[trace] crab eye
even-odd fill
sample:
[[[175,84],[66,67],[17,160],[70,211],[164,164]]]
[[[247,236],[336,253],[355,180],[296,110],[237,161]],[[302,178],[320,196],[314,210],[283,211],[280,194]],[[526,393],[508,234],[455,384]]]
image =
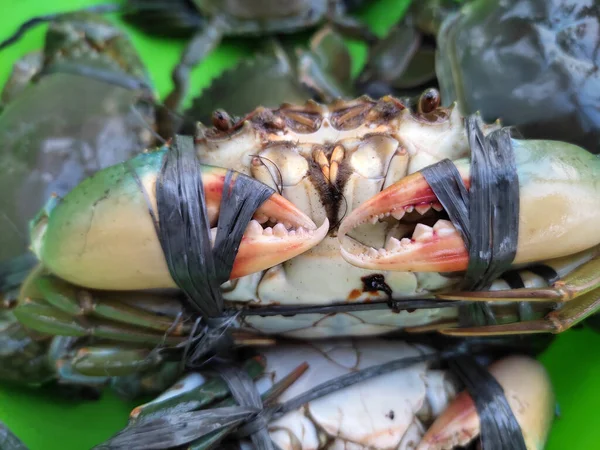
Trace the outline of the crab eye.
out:
[[[441,103],[441,98],[440,94],[438,90],[434,88],[429,88],[420,95],[418,107],[419,113],[424,114],[430,113],[439,107]]]

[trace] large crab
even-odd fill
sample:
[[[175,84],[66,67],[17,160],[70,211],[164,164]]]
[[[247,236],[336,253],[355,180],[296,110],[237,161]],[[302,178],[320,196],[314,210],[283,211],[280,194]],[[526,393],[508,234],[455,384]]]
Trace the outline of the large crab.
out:
[[[453,161],[469,187],[469,148],[464,120],[456,108],[436,108],[425,114],[414,113],[391,97],[376,100],[366,98],[332,104],[285,105],[276,110],[258,109],[228,130],[201,128],[195,144],[202,166],[201,172],[211,228],[217,224],[226,168],[279,189],[258,208],[241,241],[229,280],[222,287],[223,297],[236,315],[230,320],[241,328],[235,331],[239,343],[259,343],[265,340],[247,335],[248,331],[305,338],[352,335],[375,335],[398,330],[413,331],[437,330],[456,335],[483,335],[503,333],[562,332],[596,310],[595,258],[600,237],[595,225],[598,159],[581,148],[560,142],[512,139],[520,191],[519,238],[513,268],[519,270],[496,280],[489,290],[472,294],[455,292],[469,258],[465,245],[451,221],[440,217],[444,212],[420,171],[445,157]],[[80,184],[62,199],[52,199],[34,220],[31,228],[32,248],[42,264],[25,280],[14,315],[26,326],[44,333],[77,337],[93,336],[105,342],[77,354],[76,363],[88,375],[109,374],[112,360],[117,374],[158,366],[163,360],[155,345],[184,345],[193,328],[194,314],[185,308],[163,254],[149,206],[156,210],[155,184],[168,148],[161,148],[101,171]],[[445,299],[464,298],[489,301],[500,324],[475,328],[460,326],[460,306]],[[500,127],[478,122],[486,135]],[[526,301],[532,308],[517,308],[518,301]],[[524,289],[513,289],[515,276]],[[110,343],[116,340],[130,343],[120,347]],[[393,302],[410,297],[417,303]]]
[[[3,143],[0,168],[2,194],[0,198],[0,348],[0,380],[36,386],[58,378],[65,380],[74,376],[67,362],[72,355],[67,356],[72,339],[39,334],[25,329],[9,309],[17,297],[20,284],[36,263],[35,256],[28,251],[28,222],[52,194],[64,195],[80,182],[97,171],[129,158],[147,148],[153,140],[152,126],[154,122],[153,94],[146,70],[128,37],[109,21],[98,15],[82,12],[56,18],[48,27],[43,48],[25,56],[16,64],[2,93],[2,111],[0,115],[0,133]],[[113,379],[116,390],[125,396],[135,396],[149,388],[152,393],[160,392],[166,385],[133,378]],[[87,386],[104,385],[109,378],[103,377],[94,379],[87,377]],[[85,389],[83,393],[96,395],[97,391]],[[167,386],[172,381],[165,371]],[[71,94],[65,101],[65,91]]]

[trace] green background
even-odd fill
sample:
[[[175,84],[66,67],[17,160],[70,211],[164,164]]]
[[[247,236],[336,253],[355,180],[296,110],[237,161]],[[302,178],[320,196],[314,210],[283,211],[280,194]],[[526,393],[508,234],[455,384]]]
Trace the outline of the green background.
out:
[[[4,386],[0,385],[0,418],[33,450],[85,450],[109,437],[126,424],[129,411],[137,404],[122,402],[108,391],[99,402],[80,402],[58,399],[50,393]],[[577,449],[600,449],[600,391],[595,384],[600,381],[600,359],[597,355],[600,347],[600,335],[586,329],[570,331],[558,337],[541,359],[549,371],[556,390],[560,414],[553,427],[547,449],[552,450]],[[150,38],[127,26],[135,45],[149,69],[158,94],[163,98],[171,88],[170,72],[176,63],[184,46],[184,41]],[[99,3],[98,1],[72,0],[55,0],[51,2],[28,0],[1,0],[0,41],[11,34],[24,21],[38,15],[68,10]],[[195,95],[224,69],[232,66],[252,49],[251,44],[243,40],[227,40],[192,73],[192,90]],[[404,14],[408,0],[380,0],[359,14],[378,34],[384,33]],[[40,48],[43,42],[44,25],[32,30],[16,45],[0,52],[0,86],[6,81],[12,65],[24,53]],[[364,61],[365,46],[357,42],[349,42],[354,58],[354,73],[359,70]],[[66,92],[65,101],[70,101]]]

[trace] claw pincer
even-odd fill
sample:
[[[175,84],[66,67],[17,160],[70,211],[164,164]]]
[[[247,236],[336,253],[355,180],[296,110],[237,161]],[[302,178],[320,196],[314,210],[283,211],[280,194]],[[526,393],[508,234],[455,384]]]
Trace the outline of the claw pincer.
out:
[[[512,139],[519,185],[518,243],[514,263],[519,264],[566,256],[600,245],[600,229],[596,225],[600,215],[600,185],[597,181],[600,174],[600,160],[580,147],[561,142]],[[359,267],[386,270],[431,272],[466,271],[469,261],[469,252],[461,235],[442,210],[432,228],[418,223],[411,237],[400,240],[392,238],[386,245],[385,252],[368,253],[366,248],[362,254],[351,253],[343,247],[343,239],[348,232],[364,223],[392,216],[401,220],[408,208],[430,207],[439,201],[424,175],[419,171],[399,180],[352,211],[340,224],[338,237],[342,245],[342,254],[348,262]],[[453,162],[466,189],[471,187],[469,159],[460,159]],[[504,210],[497,214],[507,214]]]
[[[479,145],[488,152],[487,159],[496,162],[495,166],[476,160],[475,150],[470,159],[446,160],[424,168],[398,181],[353,210],[341,223],[338,234],[343,258],[352,265],[366,269],[411,272],[432,272],[463,273],[465,278],[454,293],[437,293],[438,298],[450,300],[545,302],[555,300],[560,304],[543,319],[530,317],[521,322],[498,324],[494,319],[459,328],[439,328],[440,332],[459,336],[531,333],[560,333],[585,319],[600,309],[600,278],[597,274],[600,229],[596,226],[600,209],[600,161],[592,154],[577,146],[563,142],[513,139],[506,130],[498,130],[485,137],[481,133],[470,146]],[[416,223],[411,237],[389,238],[383,248],[378,250],[357,245],[351,250],[344,246],[346,235],[362,224],[392,218],[401,220],[407,210],[428,210],[432,208],[438,213],[434,223]],[[547,279],[549,288],[525,288],[524,282],[507,290],[489,290],[495,280],[517,267],[524,268],[533,267],[535,262],[544,261],[549,265],[556,261],[568,264],[567,260],[583,253],[589,253],[589,260],[573,270],[561,281],[558,276]],[[490,315],[489,305],[480,304],[481,309]],[[512,166],[512,174],[507,175],[506,166]]]

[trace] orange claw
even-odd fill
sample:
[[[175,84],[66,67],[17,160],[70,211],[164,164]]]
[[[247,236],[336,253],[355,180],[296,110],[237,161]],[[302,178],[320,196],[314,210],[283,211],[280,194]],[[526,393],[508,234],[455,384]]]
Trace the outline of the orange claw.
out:
[[[351,231],[362,224],[375,221],[379,217],[383,218],[391,216],[400,220],[406,209],[421,205],[427,205],[437,202],[437,198],[424,177],[419,171],[402,179],[384,190],[352,211],[340,224],[338,235],[343,258],[352,265],[365,269],[426,272],[450,272],[466,270],[468,263],[468,253],[461,235],[449,221],[443,220],[437,223],[425,233],[419,233],[416,228],[412,239],[392,240],[387,242],[385,251],[377,251],[363,246],[361,255],[344,248],[344,237]],[[463,177],[463,181],[468,188],[470,184],[467,170]]]
[[[528,450],[540,450],[544,448],[554,416],[555,399],[549,377],[543,366],[534,359],[522,356],[511,356],[498,361],[489,366],[488,370],[493,375],[503,388],[508,402],[520,426]],[[417,450],[447,450],[460,446],[465,446],[480,434],[480,421],[473,400],[467,391],[462,391],[442,414],[435,421],[422,438]]]
[[[318,244],[326,235],[329,229],[329,223],[326,218],[324,222],[318,229],[315,223],[292,203],[278,193],[274,193],[257,209],[252,220],[247,227],[238,250],[230,276],[231,280],[272,267],[301,254]],[[211,227],[217,226],[224,183],[227,170],[222,168],[208,166],[203,172],[203,183],[205,191],[207,210]],[[267,218],[279,224],[275,226],[263,228],[257,220],[267,220]]]
[[[231,273],[230,279],[238,278],[253,273],[261,271],[279,264],[305,252],[316,245],[324,239],[329,229],[329,222],[326,218],[324,222],[318,229],[305,230],[299,229],[293,234],[281,231],[281,235],[277,235],[277,230],[269,235],[262,228],[251,223],[247,228],[238,250]]]

